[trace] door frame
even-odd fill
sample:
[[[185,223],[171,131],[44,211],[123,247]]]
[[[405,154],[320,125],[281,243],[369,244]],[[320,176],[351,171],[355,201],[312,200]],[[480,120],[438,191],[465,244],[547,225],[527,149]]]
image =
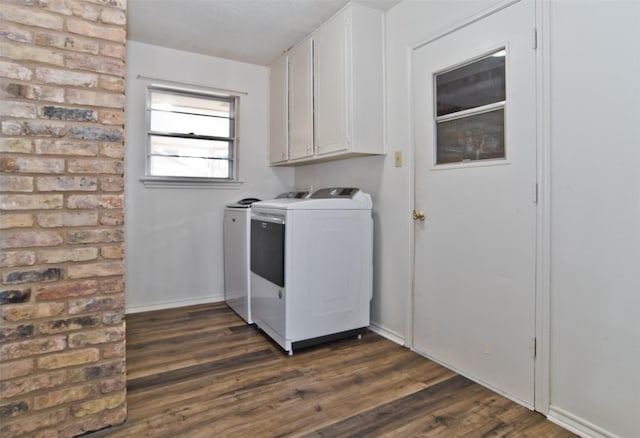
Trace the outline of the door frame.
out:
[[[550,88],[548,79],[550,75],[549,14],[550,7],[547,0],[502,0],[482,12],[452,26],[445,31],[430,35],[407,48],[408,78],[410,138],[410,162],[408,168],[408,187],[406,201],[408,206],[407,219],[415,206],[415,143],[414,128],[415,118],[413,101],[414,97],[413,74],[415,52],[420,48],[498,12],[521,1],[535,1],[535,27],[532,31],[532,51],[535,45],[536,129],[537,189],[536,228],[535,307],[534,312],[536,345],[536,356],[534,360],[534,409],[546,415],[549,410],[550,380],[549,376],[550,362],[550,248],[551,239],[550,226],[551,221],[550,178],[551,161],[550,152]],[[408,235],[413,236],[408,249],[408,256],[411,261],[410,280],[411,285],[406,303],[405,345],[413,350],[413,344],[415,285],[415,226],[413,220],[407,220]]]

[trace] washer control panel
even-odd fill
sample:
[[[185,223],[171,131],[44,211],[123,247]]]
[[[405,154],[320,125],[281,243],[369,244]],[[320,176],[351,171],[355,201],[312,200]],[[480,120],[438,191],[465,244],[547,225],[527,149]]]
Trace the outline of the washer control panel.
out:
[[[314,192],[310,197],[311,198],[319,199],[334,198],[347,198],[352,199],[360,190],[359,188],[347,187],[334,187],[332,188],[326,188],[320,189]]]

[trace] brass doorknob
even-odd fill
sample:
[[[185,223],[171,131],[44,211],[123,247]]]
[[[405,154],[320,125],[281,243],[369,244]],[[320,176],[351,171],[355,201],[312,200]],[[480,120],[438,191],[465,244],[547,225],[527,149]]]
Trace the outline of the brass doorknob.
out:
[[[424,221],[425,219],[425,214],[421,211],[413,210],[413,217],[414,221],[421,220],[419,221]]]

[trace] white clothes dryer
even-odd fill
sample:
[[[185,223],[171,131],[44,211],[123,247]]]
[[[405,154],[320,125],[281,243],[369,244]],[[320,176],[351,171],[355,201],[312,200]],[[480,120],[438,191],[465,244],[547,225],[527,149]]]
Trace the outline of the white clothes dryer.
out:
[[[293,349],[335,338],[361,333],[369,325],[373,269],[373,226],[371,197],[357,188],[338,187],[317,190],[308,199],[263,201],[253,204],[251,216],[251,306],[254,323],[291,355]]]

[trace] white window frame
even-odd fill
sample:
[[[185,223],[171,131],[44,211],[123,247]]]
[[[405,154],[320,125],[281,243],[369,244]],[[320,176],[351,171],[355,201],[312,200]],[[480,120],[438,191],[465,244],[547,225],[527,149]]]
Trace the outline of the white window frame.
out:
[[[239,96],[230,94],[216,93],[184,87],[177,87],[160,84],[149,84],[146,88],[145,97],[145,176],[140,179],[145,186],[151,188],[237,188],[242,184],[238,179],[238,145],[239,141],[238,130]],[[151,130],[151,96],[154,91],[172,93],[198,98],[228,101],[233,102],[232,130],[230,137],[206,137],[207,139],[227,141],[231,142],[229,153],[229,178],[210,177],[168,176],[150,175],[151,136],[160,134],[167,137],[184,138],[205,138],[203,136],[164,132],[160,133]]]

